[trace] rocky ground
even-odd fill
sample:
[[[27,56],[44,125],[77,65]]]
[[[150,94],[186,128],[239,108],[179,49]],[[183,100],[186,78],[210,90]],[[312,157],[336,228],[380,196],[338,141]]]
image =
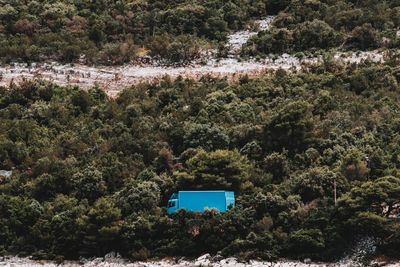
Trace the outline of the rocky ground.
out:
[[[49,261],[35,261],[28,258],[8,257],[0,258],[0,266],[15,267],[53,267],[57,266],[68,267],[76,267],[80,266],[89,267],[169,267],[201,267],[205,266],[222,267],[306,267],[360,267],[363,265],[349,260],[334,263],[314,263],[307,259],[303,262],[287,261],[283,260],[275,262],[266,262],[254,260],[247,262],[240,262],[235,258],[223,258],[219,256],[212,257],[208,253],[194,260],[178,259],[165,259],[156,261],[136,262],[130,262],[123,259],[118,255],[111,253],[102,258],[88,259],[83,259],[79,261],[66,261],[60,264]],[[392,267],[400,266],[400,262],[396,263],[382,262],[375,261],[367,266]]]
[[[180,76],[194,79],[198,79],[205,75],[210,75],[214,77],[227,77],[230,79],[235,79],[243,75],[255,76],[275,69],[296,70],[310,64],[314,64],[322,61],[322,57],[311,57],[299,58],[291,55],[285,54],[277,56],[272,55],[263,59],[242,61],[238,56],[241,46],[246,43],[249,38],[257,33],[257,31],[245,30],[233,33],[229,36],[227,45],[230,49],[230,55],[226,58],[218,59],[208,55],[202,60],[202,64],[194,62],[186,66],[162,66],[154,62],[138,65],[130,64],[122,66],[107,67],[103,66],[94,67],[77,64],[71,65],[64,65],[56,63],[34,64],[16,64],[0,67],[0,86],[7,86],[11,83],[18,83],[26,79],[41,79],[53,82],[60,85],[65,85],[78,86],[82,88],[90,88],[97,85],[104,89],[111,97],[115,96],[125,87],[142,82],[150,82],[159,80],[164,76],[169,76],[173,78]],[[375,62],[380,62],[384,61],[384,53],[379,51],[368,51],[370,52],[346,53],[336,53],[333,59],[347,63],[358,63],[364,60],[368,59]],[[267,30],[272,24],[274,17],[268,17],[262,20],[256,21],[258,25],[258,30]]]
[[[249,38],[257,34],[259,30],[260,31],[263,31],[268,29],[272,23],[274,19],[274,17],[273,16],[269,16],[264,19],[255,21],[255,24],[258,25],[258,31],[254,31],[247,29],[240,31],[234,33],[228,36],[228,40],[227,45],[231,50],[231,54],[237,54],[245,43],[247,42]]]
[[[210,59],[205,65],[195,64],[189,66],[173,67],[169,67],[154,65],[130,65],[111,67],[92,67],[78,64],[72,65],[61,65],[56,63],[38,64],[15,64],[10,66],[0,67],[0,86],[8,86],[11,82],[18,83],[25,79],[41,79],[53,82],[60,85],[67,85],[78,86],[82,88],[89,88],[97,85],[104,89],[110,96],[114,96],[125,87],[142,82],[156,81],[160,79],[164,76],[169,76],[173,78],[180,76],[197,79],[205,75],[210,75],[214,77],[222,77],[226,76],[231,79],[235,79],[243,75],[255,76],[275,69],[295,70],[311,64],[314,64],[322,61],[322,57],[300,58],[286,54],[274,57],[273,56],[257,61],[253,60],[245,61],[241,61],[235,58],[227,58],[219,60],[215,59]],[[374,62],[384,62],[384,53],[379,51],[368,51],[370,52],[348,53],[338,53],[334,56],[334,60],[346,63],[359,63],[365,60],[370,60]]]

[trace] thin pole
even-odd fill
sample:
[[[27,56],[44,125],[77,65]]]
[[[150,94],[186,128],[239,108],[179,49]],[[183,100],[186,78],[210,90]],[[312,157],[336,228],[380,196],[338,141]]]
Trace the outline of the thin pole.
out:
[[[334,204],[336,207],[337,203],[337,197],[336,182],[336,178],[334,181]]]

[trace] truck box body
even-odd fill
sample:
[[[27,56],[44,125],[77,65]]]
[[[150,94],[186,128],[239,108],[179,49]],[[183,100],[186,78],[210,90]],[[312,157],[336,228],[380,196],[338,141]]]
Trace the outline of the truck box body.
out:
[[[174,193],[169,200],[167,209],[169,214],[173,213],[180,209],[184,209],[188,211],[198,212],[202,212],[206,209],[215,209],[221,212],[225,212],[231,208],[235,206],[234,192],[226,191],[179,191],[178,193]]]

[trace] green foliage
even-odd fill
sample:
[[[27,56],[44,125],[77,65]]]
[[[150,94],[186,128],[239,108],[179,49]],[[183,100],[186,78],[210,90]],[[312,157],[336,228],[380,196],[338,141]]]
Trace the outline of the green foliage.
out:
[[[399,77],[395,55],[389,64],[378,65],[366,64],[337,68],[326,62],[306,72],[286,72],[281,70],[255,78],[244,78],[236,82],[228,82],[224,79],[205,77],[198,81],[180,78],[173,80],[166,78],[157,83],[136,85],[126,89],[114,99],[108,98],[98,87],[81,93],[78,88],[61,87],[41,81],[27,82],[0,89],[0,169],[13,171],[11,178],[0,177],[0,253],[32,255],[38,258],[57,259],[101,256],[114,250],[129,258],[136,259],[170,256],[197,256],[202,253],[222,252],[224,256],[234,255],[246,259],[258,258],[272,260],[282,257],[333,260],[342,257],[344,251],[361,238],[370,237],[376,240],[377,252],[396,258],[399,246],[400,150],[398,145],[400,124],[398,87]],[[236,207],[225,214],[211,211],[200,213],[180,211],[170,216],[166,214],[165,207],[172,193],[182,189],[217,190],[234,190],[236,197]],[[56,5],[51,7],[52,12],[75,12]],[[104,10],[104,6],[97,1],[96,9]],[[226,6],[227,10],[235,10],[235,6]]]
[[[356,180],[365,179],[367,174],[368,174],[369,170],[367,166],[367,162],[365,156],[360,151],[356,150],[349,150],[343,158],[341,167],[342,173],[347,179],[352,180]]]
[[[152,212],[156,211],[159,204],[160,198],[160,190],[154,182],[145,181],[140,183],[128,183],[125,188],[120,191],[117,196],[117,202],[122,211],[123,215],[127,216],[141,212]]]
[[[101,172],[97,170],[92,166],[85,168],[82,172],[78,172],[74,174],[72,178],[75,184],[76,192],[78,198],[83,198],[87,199],[92,202],[105,194],[107,189]]]
[[[310,257],[314,257],[320,253],[325,247],[323,235],[319,229],[301,229],[291,234],[289,239],[290,245],[290,249],[289,247],[290,252],[297,256],[301,258]]]
[[[359,186],[355,187],[340,200],[340,202],[344,212],[354,212],[369,211],[376,214],[387,217],[396,214],[398,208],[400,189],[400,179],[392,176],[386,176],[375,180],[366,182],[365,182]]]
[[[348,0],[332,1],[309,1],[305,0],[297,1],[269,1],[266,8],[271,7],[274,12],[277,7],[281,12],[278,13],[273,27],[252,37],[244,47],[242,51],[244,55],[264,55],[272,53],[289,53],[307,51],[317,51],[321,49],[328,50],[332,48],[347,49],[359,49],[363,50],[381,47],[397,47],[396,28],[399,21],[392,15],[399,9],[399,3],[395,1],[352,1]],[[282,11],[282,7],[287,7]]]
[[[286,155],[285,155],[281,153],[274,152],[264,158],[264,170],[267,172],[271,173],[274,181],[279,183],[283,181],[285,177],[289,174],[290,169],[289,168],[289,164]]]
[[[295,41],[295,51],[301,51],[312,48],[317,48],[325,49],[339,45],[340,40],[333,28],[330,27],[326,22],[318,20],[314,20],[312,21],[307,21],[299,25],[295,28],[293,33],[293,37]]]
[[[184,63],[192,61],[196,59],[200,58],[201,50],[201,42],[197,39],[192,36],[188,35],[182,35],[175,37],[165,34],[153,37],[149,42],[148,46],[151,52],[150,55],[159,60],[168,63]]]
[[[340,189],[343,188],[343,180],[338,177],[334,172],[330,171],[326,168],[316,167],[318,168],[313,168],[297,177],[294,182],[294,191],[302,197],[303,201],[307,202],[316,199],[322,198],[325,196],[333,196],[335,182],[338,189],[336,190],[340,192]]]
[[[188,60],[198,57],[200,48],[212,42],[224,41],[229,31],[244,28],[245,24],[253,19],[267,14],[266,2],[262,0],[196,1],[171,1],[167,0],[147,1],[57,1],[44,0],[46,1],[14,1],[0,6],[0,56],[1,62],[19,61],[40,61],[50,59],[55,59],[67,62],[74,62],[83,60],[89,63],[114,64],[121,64],[132,61],[146,53],[145,47],[150,50],[150,54],[160,58],[167,63],[183,63]],[[286,6],[278,3],[272,3],[275,12]]]
[[[359,48],[364,49],[362,50],[373,48],[377,48],[380,44],[379,34],[377,30],[373,28],[371,24],[364,24],[361,26],[355,27],[352,32],[350,36],[346,42],[350,45]]]
[[[5,63],[16,61],[32,62],[56,59],[63,62],[85,62],[89,64],[122,64],[135,61],[145,55],[150,55],[167,64],[184,64],[191,60],[199,58],[203,49],[219,46],[221,54],[229,33],[246,28],[255,20],[270,14],[277,15],[274,27],[253,37],[243,49],[243,54],[254,55],[337,48],[352,49],[372,49],[380,47],[398,47],[400,43],[396,33],[399,23],[400,8],[398,1],[354,1],[350,0],[330,1],[284,0],[237,0],[217,1],[213,0],[179,1],[158,0],[154,1],[119,1],[103,0],[100,4],[95,1],[66,1],[56,2],[48,0],[26,2],[17,0],[0,6],[0,62]]]
[[[312,136],[312,130],[314,125],[310,105],[304,101],[298,101],[294,102],[291,102],[279,109],[270,119],[265,126],[264,133],[264,137],[266,149],[276,150],[281,151],[282,149],[286,149],[292,152],[300,151],[306,148]]]
[[[241,258],[245,259],[249,259],[260,258],[264,260],[273,260],[277,259],[279,246],[274,238],[270,233],[264,233],[258,235],[251,231],[245,239],[236,239],[228,246],[221,252],[227,255],[232,254],[237,255]]]
[[[216,150],[211,152],[207,152],[204,150],[198,150],[196,154],[185,162],[187,166],[184,171],[179,171],[174,174],[181,189],[217,189],[221,190],[223,189],[240,190],[244,183],[249,181],[251,177],[249,177],[251,165],[246,158],[241,155],[238,151],[220,150]]]
[[[224,131],[224,130],[217,126],[213,126],[205,124],[196,124],[188,126],[184,138],[184,143],[187,148],[196,148],[200,147],[204,149],[209,150],[223,149],[228,148],[229,142],[229,137]]]

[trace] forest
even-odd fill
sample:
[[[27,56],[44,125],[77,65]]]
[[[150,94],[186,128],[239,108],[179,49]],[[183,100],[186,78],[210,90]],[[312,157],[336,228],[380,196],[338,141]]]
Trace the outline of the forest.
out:
[[[240,60],[257,59],[271,54],[320,55],[320,60],[297,69],[266,71],[256,77],[238,74],[235,80],[207,75],[198,79],[165,77],[159,80],[129,85],[113,98],[97,85],[87,90],[74,86],[63,86],[39,79],[29,80],[0,87],[0,255],[31,256],[35,259],[63,260],[96,257],[115,251],[129,260],[143,260],[167,257],[196,257],[205,253],[233,256],[243,260],[258,259],[271,261],[282,259],[325,261],[333,262],[341,259],[361,242],[369,239],[375,250],[364,258],[366,262],[375,256],[399,260],[400,235],[400,0],[116,0],[0,0],[0,64],[50,62],[96,65],[123,65],[146,57],[170,64],[182,64],[202,57],[205,51],[216,51],[220,56],[227,55],[227,38],[230,33],[247,29],[257,32],[255,20],[274,15],[273,26],[251,37],[240,51]],[[182,210],[169,216],[165,210],[170,195],[180,190],[227,190],[235,192],[237,206],[223,214],[213,209],[199,214]],[[362,51],[375,49],[386,50],[384,62],[379,64],[366,60],[356,64],[332,59],[337,51]]]
[[[253,78],[244,75],[236,82],[205,76],[197,81],[180,77],[175,80],[165,77],[160,83],[143,83],[126,88],[115,98],[110,98],[97,86],[86,92],[76,87],[63,87],[44,81],[29,81],[0,88],[0,169],[13,171],[13,176],[0,180],[0,254],[32,255],[37,259],[61,260],[103,255],[114,250],[132,261],[167,256],[181,256],[194,257],[208,252],[248,259],[274,260],[281,258],[333,261],[339,259],[360,241],[366,238],[373,240],[377,255],[396,258],[400,249],[400,146],[399,54],[392,54],[386,64],[366,63],[346,66],[328,58],[323,63],[298,72],[280,70]],[[204,213],[181,212],[168,216],[165,207],[172,192],[191,189],[204,190],[216,189],[236,191],[236,208],[222,214],[212,210]]]
[[[227,37],[230,32],[255,27],[254,20],[270,15],[278,15],[273,28],[258,35],[248,42],[242,52],[242,57],[257,56],[286,52],[291,53],[335,49],[343,50],[356,49],[366,50],[382,47],[394,48],[399,46],[399,36],[397,32],[400,25],[400,0],[387,1],[377,0],[356,1],[350,0],[230,0],[223,1],[213,0],[120,0],[116,1],[106,0],[64,0],[60,1],[48,0],[0,0],[0,62],[3,64],[17,62],[38,62],[52,60],[64,62],[81,62],[87,64],[98,64],[113,65],[134,62],[145,55],[167,63],[184,63],[201,57],[203,52],[208,49],[215,49],[223,56]]]
[[[200,53],[199,49],[211,45],[215,45],[225,40],[229,31],[243,28],[246,23],[257,17],[266,16],[266,5],[270,6],[269,10],[281,10],[284,6],[277,0],[229,0],[225,1],[211,0],[204,1],[200,0],[191,1],[187,0],[121,0],[117,1],[105,0],[65,0],[59,1],[49,0],[33,1],[11,0],[4,1],[0,2],[0,56],[1,62],[6,63],[12,61],[35,61],[54,60],[66,62],[75,62],[80,60],[90,64],[98,63],[105,64],[120,64],[132,61],[137,57],[146,54],[150,49],[150,55],[162,57],[166,54],[178,53],[183,50],[190,54],[191,59]]]
[[[336,49],[343,50],[368,50],[380,48],[398,48],[400,44],[399,28],[400,24],[400,1],[381,1],[377,0],[359,1],[328,1],[308,0],[302,1],[296,0],[289,3],[286,9],[278,14],[274,23],[274,27],[267,31],[262,32],[251,39],[243,49],[242,54],[247,55],[259,55],[287,53],[297,53],[301,54],[305,51],[314,52]]]

